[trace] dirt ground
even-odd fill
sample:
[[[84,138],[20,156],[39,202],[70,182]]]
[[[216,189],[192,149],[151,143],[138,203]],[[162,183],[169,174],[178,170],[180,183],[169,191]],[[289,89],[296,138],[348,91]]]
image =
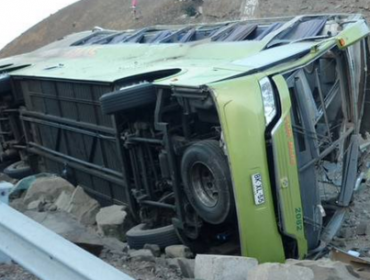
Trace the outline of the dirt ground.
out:
[[[347,217],[341,230],[338,235],[331,244],[345,251],[352,250],[359,252],[363,258],[370,258],[370,186],[369,182],[362,184],[355,196],[354,201],[349,210]],[[179,280],[184,279],[181,273],[177,268],[172,266],[164,256],[148,262],[144,261],[134,261],[130,259],[129,253],[116,253],[112,252],[108,249],[104,249],[100,255],[101,259],[120,270],[138,280],[153,280],[157,279],[170,280]],[[0,280],[38,280],[38,278],[29,273],[19,266],[15,265],[0,265]],[[362,229],[364,224],[368,226],[367,232]],[[370,157],[368,161],[370,162]]]
[[[361,257],[370,259],[370,190],[370,182],[369,175],[367,175],[368,180],[363,182],[356,193],[352,204],[349,209],[348,213],[342,228],[331,244],[332,245],[345,251],[352,250],[360,253]],[[106,247],[100,255],[101,259],[120,270],[138,280],[153,280],[157,279],[170,280],[180,280],[185,279],[178,267],[172,265],[170,259],[166,259],[165,254],[158,258],[154,258],[149,261],[138,261],[131,258],[132,249],[118,253],[113,251]],[[11,265],[0,265],[0,280],[38,280],[38,278],[29,273],[19,266],[15,264]],[[369,173],[368,167],[370,164],[370,154],[366,154],[363,160],[362,171]],[[15,183],[15,181],[0,173],[0,180],[6,180]]]
[[[366,0],[324,0],[320,1],[306,0],[293,0],[289,1],[275,0],[259,0],[260,7],[259,10],[260,16],[264,17],[273,16],[305,14],[320,13],[358,13],[363,14],[369,21],[370,17],[370,2]]]
[[[364,181],[356,193],[352,204],[349,209],[348,213],[342,228],[331,244],[336,247],[345,251],[352,250],[360,253],[361,257],[370,259],[370,178]],[[130,258],[132,250],[128,250],[120,253],[114,252],[105,247],[100,255],[101,259],[120,270],[138,280],[153,280],[157,279],[170,280],[180,280],[185,279],[178,267],[173,266],[170,259],[166,259],[166,255],[147,261],[137,261]],[[29,273],[19,266],[15,264],[11,265],[0,265],[0,280],[38,280],[38,278]],[[364,158],[363,171],[367,171],[370,174],[367,167],[370,163],[370,156],[368,155]],[[9,178],[0,175],[1,180]]]
[[[362,257],[369,258],[370,256],[370,187],[369,182],[366,184],[362,184],[358,192],[356,193],[354,201],[348,212],[346,219],[342,226],[342,228],[333,242],[333,244],[345,250],[345,251],[352,250],[356,251],[360,253]]]
[[[103,249],[103,251],[100,258],[106,262],[137,280],[154,280],[158,279],[167,280],[179,280],[184,279],[178,269],[169,265],[164,257],[156,258],[154,262],[139,262],[130,260],[127,254],[116,254]],[[0,265],[0,280],[40,280],[18,265],[13,264],[11,265]]]
[[[130,260],[127,256],[118,255],[110,252],[103,251],[100,257],[101,258],[108,263],[119,270],[120,270],[137,280],[153,280],[157,279],[168,280],[179,280],[184,279],[181,274],[177,269],[170,266],[164,257],[155,259],[155,262],[139,262]]]
[[[19,266],[17,265],[0,265],[0,279],[3,280],[37,280],[39,279],[29,273]]]

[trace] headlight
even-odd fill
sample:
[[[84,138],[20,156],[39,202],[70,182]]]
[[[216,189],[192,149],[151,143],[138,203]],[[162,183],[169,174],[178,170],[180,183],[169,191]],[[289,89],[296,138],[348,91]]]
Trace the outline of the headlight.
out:
[[[274,95],[273,88],[269,79],[269,78],[265,77],[259,81],[260,86],[262,94],[262,96],[264,107],[264,113],[266,122],[266,126],[270,124],[273,119],[276,115],[277,111],[276,106]]]

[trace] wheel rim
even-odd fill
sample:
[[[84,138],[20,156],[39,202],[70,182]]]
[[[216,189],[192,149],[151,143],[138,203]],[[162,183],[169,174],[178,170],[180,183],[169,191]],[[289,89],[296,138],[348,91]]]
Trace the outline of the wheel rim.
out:
[[[195,193],[197,197],[200,201],[202,203],[206,206],[211,208],[217,205],[219,197],[219,191],[216,185],[214,176],[210,168],[204,164],[198,162],[193,165],[190,171],[191,176],[190,176],[193,188]]]

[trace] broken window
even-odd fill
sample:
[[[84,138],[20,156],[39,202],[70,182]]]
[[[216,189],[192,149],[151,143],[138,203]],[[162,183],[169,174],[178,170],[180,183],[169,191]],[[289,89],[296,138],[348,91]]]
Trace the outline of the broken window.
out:
[[[332,225],[333,217],[339,221],[344,215],[335,215],[341,211],[341,207],[347,207],[352,199],[357,177],[358,149],[358,135],[355,128],[359,126],[356,98],[355,88],[351,79],[353,60],[348,52],[333,49],[307,66],[287,75],[286,79],[290,90],[292,103],[292,121],[298,161],[300,183],[305,219],[306,234],[311,249],[317,246],[321,235],[330,239],[335,227],[341,224],[337,222]],[[328,220],[323,220],[321,206],[331,205],[327,214]],[[331,210],[337,208],[339,212]],[[320,234],[323,229],[325,234]],[[325,223],[330,220],[329,224]]]
[[[321,18],[304,18],[301,20],[294,23],[290,28],[286,29],[275,37],[269,44],[269,47],[292,42],[305,40],[306,39],[313,39],[317,37],[325,37],[329,35],[325,34],[322,34],[327,21],[326,17]]]
[[[210,39],[215,42],[260,41],[270,34],[276,31],[285,24],[282,22],[265,22],[260,23],[239,21],[241,22],[233,22],[199,26],[173,27],[166,28],[159,27],[145,28],[140,30],[120,32],[116,31],[103,31],[97,32],[90,36],[73,44],[75,46],[99,44],[146,43],[186,43],[206,39]],[[269,47],[302,40],[326,37],[330,36],[333,28],[329,29],[328,17],[310,17],[304,17],[293,23],[291,27],[285,29],[280,33],[269,43]]]

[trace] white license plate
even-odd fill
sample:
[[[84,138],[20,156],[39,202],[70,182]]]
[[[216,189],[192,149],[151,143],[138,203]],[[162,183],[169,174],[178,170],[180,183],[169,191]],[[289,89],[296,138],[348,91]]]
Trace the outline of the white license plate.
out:
[[[264,203],[265,203],[265,198],[263,189],[262,178],[261,174],[257,173],[259,174],[253,174],[252,177],[252,182],[254,194],[254,200],[256,205],[260,205]]]

